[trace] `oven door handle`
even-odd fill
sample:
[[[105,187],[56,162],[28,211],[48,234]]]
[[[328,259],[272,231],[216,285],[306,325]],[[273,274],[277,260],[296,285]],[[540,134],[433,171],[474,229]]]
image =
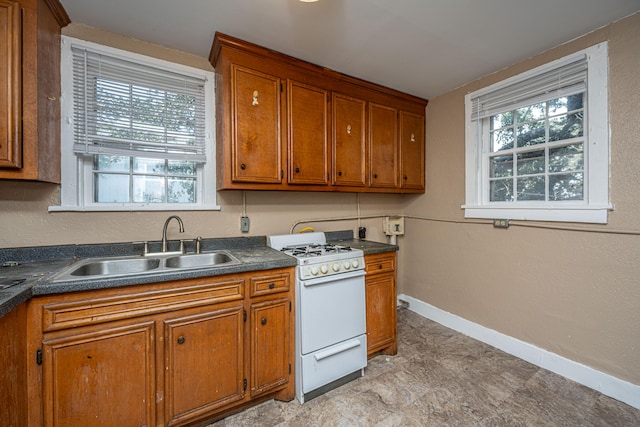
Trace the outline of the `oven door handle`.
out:
[[[353,340],[355,341],[348,342],[336,347],[320,352],[316,353],[314,356],[317,362],[335,355],[346,351],[360,346],[361,344],[359,340]]]
[[[348,272],[332,275],[311,279],[305,280],[301,280],[301,283],[306,287],[342,280],[364,276],[365,276],[365,271],[363,270],[354,271]]]

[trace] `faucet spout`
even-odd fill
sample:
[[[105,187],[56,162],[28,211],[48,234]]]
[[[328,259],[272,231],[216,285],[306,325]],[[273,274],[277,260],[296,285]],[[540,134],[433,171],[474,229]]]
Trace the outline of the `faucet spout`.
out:
[[[179,232],[182,233],[184,232],[184,227],[183,222],[179,216],[175,215],[170,215],[167,219],[164,224],[163,230],[162,241],[162,252],[167,252],[167,228],[169,223],[172,219],[176,219],[178,221],[179,225]]]

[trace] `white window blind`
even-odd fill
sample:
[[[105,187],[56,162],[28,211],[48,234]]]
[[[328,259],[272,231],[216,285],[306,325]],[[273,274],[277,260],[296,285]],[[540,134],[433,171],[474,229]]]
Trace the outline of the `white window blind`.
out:
[[[200,163],[206,162],[205,149],[205,79],[181,74],[129,61],[85,48],[72,46],[73,64],[74,138],[73,151],[77,154],[101,154],[194,161]]]
[[[476,96],[471,99],[472,110],[471,115],[472,120],[479,120],[497,114],[540,102],[584,92],[587,85],[587,55],[582,55],[577,58],[573,57],[571,60],[553,64],[553,68],[544,72],[536,74],[524,79],[520,77],[518,81],[512,82],[508,80],[501,84],[490,87],[488,91],[478,92]]]

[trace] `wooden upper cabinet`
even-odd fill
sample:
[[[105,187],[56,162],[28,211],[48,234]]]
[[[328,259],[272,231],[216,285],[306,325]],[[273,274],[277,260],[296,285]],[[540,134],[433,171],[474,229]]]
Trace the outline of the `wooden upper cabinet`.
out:
[[[0,0],[0,168],[20,168],[22,164],[21,116],[22,88],[21,80],[22,22],[22,12],[20,4],[14,1]]]
[[[0,0],[0,179],[29,180],[60,183],[60,28],[70,23],[69,18],[58,0]]]
[[[332,101],[333,109],[333,129],[332,133],[333,153],[332,184],[340,186],[352,186],[361,187],[365,186],[365,176],[366,172],[365,163],[366,156],[365,123],[365,101],[336,93],[334,93]]]
[[[402,193],[424,193],[424,170],[415,170],[414,160],[407,151],[407,161],[402,163],[400,111],[423,117],[425,113],[426,100],[369,82],[342,74],[224,34],[216,33],[209,58],[216,71],[216,137],[218,189]],[[421,149],[424,154],[424,147],[406,146],[407,150]],[[407,181],[400,174],[407,170]]]
[[[398,124],[398,111],[392,107],[370,103],[369,112],[369,186],[376,187],[396,188],[398,184],[398,138],[397,134]]]
[[[401,111],[400,114],[400,165],[401,171],[400,175],[402,188],[416,189],[424,191],[425,187],[425,176],[424,135],[425,117],[417,114]]]
[[[278,77],[235,65],[231,65],[232,82],[233,128],[232,155],[233,181],[263,183],[280,183],[282,178],[280,122],[281,108],[280,91],[281,83]]]
[[[288,116],[289,165],[288,182],[292,184],[312,184],[325,185],[329,182],[327,170],[328,164],[328,91],[291,80],[288,81],[288,100],[287,104]]]

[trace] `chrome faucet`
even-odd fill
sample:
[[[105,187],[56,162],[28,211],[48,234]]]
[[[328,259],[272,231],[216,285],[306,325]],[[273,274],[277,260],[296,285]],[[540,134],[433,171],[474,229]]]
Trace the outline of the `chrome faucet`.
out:
[[[180,217],[176,215],[172,215],[167,218],[167,219],[164,224],[162,240],[162,253],[167,252],[167,228],[170,221],[175,218],[178,221],[179,225],[179,232],[182,233],[184,232],[184,226],[182,221]]]

